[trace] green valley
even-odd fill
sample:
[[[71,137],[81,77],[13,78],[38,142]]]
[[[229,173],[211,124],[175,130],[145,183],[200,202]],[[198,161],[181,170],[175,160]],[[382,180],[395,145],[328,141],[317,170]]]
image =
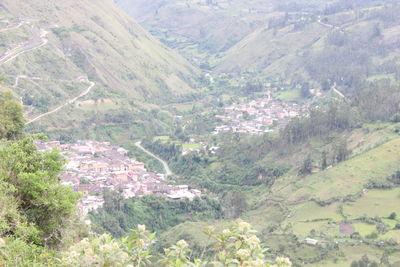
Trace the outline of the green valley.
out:
[[[400,2],[393,0],[156,0],[73,0],[57,1],[35,0],[3,0],[0,4],[0,266],[99,266],[236,267],[347,266],[351,267],[400,266],[400,19]]]

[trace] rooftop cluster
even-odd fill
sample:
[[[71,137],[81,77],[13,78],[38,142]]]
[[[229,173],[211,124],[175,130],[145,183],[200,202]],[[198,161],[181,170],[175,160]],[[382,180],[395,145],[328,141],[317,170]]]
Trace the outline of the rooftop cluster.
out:
[[[216,127],[214,134],[231,131],[240,133],[259,134],[270,131],[274,128],[281,127],[291,118],[298,116],[304,113],[308,110],[308,106],[303,106],[296,103],[277,101],[268,97],[260,98],[244,104],[235,104],[224,109],[224,115],[216,115],[216,118],[223,120],[225,124]]]
[[[120,147],[113,146],[108,142],[86,141],[81,141],[71,144],[62,144],[57,141],[50,142],[37,142],[38,150],[44,150],[59,149],[67,161],[65,170],[60,177],[62,184],[73,187],[75,191],[82,192],[84,196],[79,202],[78,207],[83,215],[102,206],[104,202],[103,193],[106,190],[120,191],[125,198],[140,197],[151,194],[159,194],[164,195],[172,199],[193,199],[201,194],[200,190],[191,189],[186,185],[170,185],[166,183],[164,175],[146,170],[144,164],[128,157],[128,151]]]

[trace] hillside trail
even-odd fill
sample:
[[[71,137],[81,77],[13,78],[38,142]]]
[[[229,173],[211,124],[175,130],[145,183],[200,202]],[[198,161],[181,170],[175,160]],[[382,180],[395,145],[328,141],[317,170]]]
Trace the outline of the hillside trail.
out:
[[[36,85],[39,85],[34,81],[39,81],[43,80],[42,78],[38,77],[33,77],[26,75],[20,74],[19,76],[18,74],[13,85],[12,84],[12,88],[18,89],[17,88],[22,90],[21,95],[25,92],[25,89],[21,87],[19,87],[19,83],[20,79],[25,79],[29,80]],[[20,98],[21,104],[23,104],[22,100],[22,96]]]
[[[76,97],[72,99],[68,100],[63,104],[48,112],[42,114],[30,120],[25,124],[28,125],[34,122],[54,113],[58,111],[64,107],[75,102],[79,99],[85,96],[91,92],[92,88],[96,85],[94,82],[88,80],[86,81],[90,84],[89,86],[86,90]]]
[[[29,18],[24,18],[22,19],[18,19],[15,21],[14,22],[9,20],[10,19],[0,19],[1,22],[4,23],[9,24],[4,28],[0,29],[0,32],[4,32],[17,29],[26,24],[28,25],[32,23],[32,22],[36,22],[40,20]]]
[[[95,83],[90,81],[84,76],[80,76],[75,80],[82,82],[89,83],[89,86],[80,94],[72,99],[70,99],[54,109],[50,111],[40,115],[30,120],[26,123],[26,125],[30,124],[44,117],[54,113],[69,104],[73,104],[75,102],[79,99],[89,94],[95,85]],[[22,89],[22,93],[24,92],[24,88],[19,87],[19,83],[20,79],[25,79],[30,80],[33,82],[39,80],[41,81],[45,79],[43,79],[39,77],[33,77],[25,75],[18,75],[15,80],[15,84],[11,87]],[[58,81],[67,82],[71,82],[71,80],[56,80]],[[23,104],[22,100],[22,96],[21,95],[20,100],[21,104]],[[28,113],[24,114],[27,115]]]
[[[8,27],[1,29],[0,28],[0,32],[4,32],[10,30],[18,29],[19,28],[27,22],[22,21],[20,22],[15,26],[9,27]]]
[[[27,52],[35,50],[47,44],[49,40],[45,37],[47,36],[49,32],[43,29],[41,29],[40,37],[39,38],[35,38],[27,42],[20,44],[16,47],[12,49],[7,51],[1,58],[0,56],[0,66],[9,62],[21,55]]]
[[[341,30],[341,28],[337,26],[330,24],[321,21],[321,17],[319,15],[317,22],[317,23],[321,25],[332,29]]]
[[[344,94],[338,90],[336,86],[337,86],[336,81],[332,87],[332,90],[342,98],[346,101],[348,100]]]
[[[173,174],[168,164],[165,160],[162,159],[158,156],[149,151],[142,146],[140,141],[139,141],[135,143],[135,147],[136,146],[144,152],[157,160],[162,163],[162,164],[164,168],[166,177],[171,176]]]

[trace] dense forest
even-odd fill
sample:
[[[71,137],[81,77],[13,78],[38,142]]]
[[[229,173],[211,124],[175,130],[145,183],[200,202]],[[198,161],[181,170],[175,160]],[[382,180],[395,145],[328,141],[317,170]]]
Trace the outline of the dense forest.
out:
[[[90,215],[91,220],[94,225],[93,229],[100,233],[108,232],[114,236],[119,237],[126,235],[132,229],[136,227],[140,224],[144,224],[152,231],[159,233],[183,222],[194,220],[220,219],[222,215],[222,207],[218,200],[207,196],[201,199],[196,197],[193,201],[185,200],[170,200],[166,198],[152,195],[137,199],[133,198],[129,199],[125,199],[114,192],[106,192],[104,207]]]

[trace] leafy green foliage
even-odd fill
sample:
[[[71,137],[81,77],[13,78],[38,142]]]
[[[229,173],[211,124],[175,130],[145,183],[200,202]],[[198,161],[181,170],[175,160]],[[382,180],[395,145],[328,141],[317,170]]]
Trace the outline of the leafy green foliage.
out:
[[[8,238],[2,239],[0,237],[0,265],[8,267],[14,266],[23,267],[29,267],[33,266],[38,267],[42,267],[54,265],[58,261],[54,257],[54,252],[46,249],[40,246],[28,243],[21,239]]]
[[[218,141],[221,148],[217,156],[205,151],[198,153],[191,153],[181,156],[182,146],[169,142],[163,142],[157,141],[153,142],[147,141],[143,143],[147,148],[168,161],[174,172],[180,175],[185,182],[190,181],[191,184],[202,186],[214,191],[219,192],[233,189],[237,186],[245,185],[250,186],[265,184],[272,184],[276,178],[281,176],[286,172],[286,168],[281,166],[272,167],[258,164],[257,162],[262,156],[266,154],[266,150],[270,145],[268,137],[264,136],[260,137],[244,136],[237,134],[227,134],[220,137]],[[212,176],[212,181],[208,178]]]
[[[98,237],[86,238],[79,242],[75,244],[71,247],[62,255],[59,266],[88,266],[86,267],[93,266],[113,266],[120,267],[127,266],[130,262],[128,253],[127,255],[124,245],[117,240],[113,240],[110,235],[105,234]]]
[[[202,254],[201,258],[191,258],[192,252],[187,242],[183,240],[178,241],[174,246],[165,249],[163,254],[155,256],[150,253],[149,246],[155,242],[154,235],[148,232],[143,225],[139,225],[136,229],[132,231],[129,237],[121,240],[114,240],[107,234],[101,236],[85,239],[73,246],[66,252],[62,256],[60,266],[92,266],[95,264],[102,267],[111,266],[166,266],[170,267],[209,266],[228,266],[233,267],[237,266],[260,267],[287,267],[291,266],[290,260],[279,256],[276,260],[274,265],[266,256],[265,249],[256,235],[256,231],[252,230],[249,224],[239,220],[236,225],[221,232],[217,232],[211,226],[204,231],[214,243],[212,251],[213,257],[205,258]]]
[[[39,152],[34,144],[35,137],[29,137],[13,142],[2,142],[0,145],[0,172],[1,182],[4,188],[8,188],[8,192],[4,192],[4,196],[8,196],[14,198],[16,205],[14,206],[25,224],[34,229],[32,233],[28,235],[30,241],[39,244],[58,244],[61,233],[61,229],[65,226],[75,213],[76,202],[79,195],[75,193],[68,187],[62,186],[59,181],[58,175],[61,170],[64,163],[60,155],[57,151],[45,152]],[[12,229],[2,234],[18,233],[18,228],[12,227],[16,229]]]
[[[208,219],[216,219],[220,217],[222,213],[222,209],[219,201],[207,196],[201,198],[203,199],[196,198],[192,201],[186,200],[172,200],[165,197],[151,195],[140,198],[123,199],[122,197],[114,192],[109,192],[105,194],[105,200],[104,207],[95,212],[91,213],[90,217],[93,222],[95,230],[99,232],[108,232],[115,236],[120,237],[127,233],[138,225],[143,223],[147,224],[150,229],[154,231],[161,232],[169,228],[185,221],[192,221]]]
[[[78,194],[72,192],[71,188],[60,185],[58,175],[64,164],[59,151],[43,152],[38,151],[34,141],[43,136],[31,136],[19,139],[23,135],[24,121],[20,104],[16,102],[10,92],[0,93],[0,130],[1,134],[0,149],[0,266],[48,266],[56,263],[52,252],[43,245],[54,246],[60,246],[69,242],[77,236],[79,231],[70,229],[77,226],[83,229],[75,216]]]
[[[351,107],[345,103],[335,102],[325,107],[311,110],[309,116],[305,117],[292,119],[288,125],[281,131],[282,141],[288,144],[298,144],[306,141],[315,136],[323,136],[332,131],[350,129],[356,126],[358,118],[357,113],[353,111]]]
[[[309,154],[304,160],[302,165],[299,171],[299,174],[302,175],[310,174],[312,171],[313,166],[313,162],[311,157]]]
[[[6,139],[11,140],[16,139],[22,136],[23,130],[25,123],[23,116],[23,110],[21,105],[17,102],[16,102],[14,97],[11,91],[0,92],[0,139]]]
[[[59,181],[58,175],[62,169],[64,163],[58,151],[44,152],[38,151],[34,143],[38,135],[16,140],[23,135],[24,122],[21,105],[15,100],[10,92],[2,92],[0,96],[0,139],[9,139],[0,141],[0,197],[1,201],[0,210],[0,235],[18,239],[38,245],[55,245],[59,244],[65,228],[75,216],[76,202],[79,196],[68,187],[62,186]]]

